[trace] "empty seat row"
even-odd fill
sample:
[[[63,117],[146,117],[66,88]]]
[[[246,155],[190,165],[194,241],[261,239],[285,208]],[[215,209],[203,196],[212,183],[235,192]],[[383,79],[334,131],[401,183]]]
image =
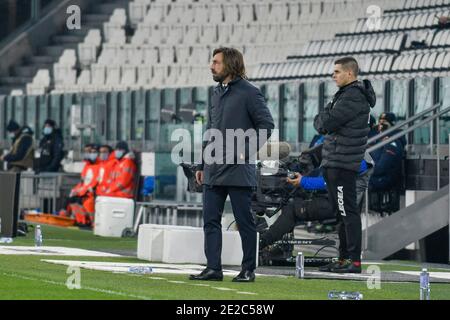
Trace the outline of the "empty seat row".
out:
[[[91,70],[83,70],[75,83],[56,84],[54,89],[58,92],[62,92],[120,90],[144,88],[151,88],[167,86],[208,86],[214,84],[209,69],[202,66],[191,66],[187,65],[183,66],[166,65],[144,66],[108,66],[93,64]]]
[[[439,30],[435,35],[432,42],[431,41],[431,46],[435,47],[439,47],[450,46],[450,29],[447,29],[443,30]]]
[[[437,25],[437,15],[444,15],[448,16],[450,12],[447,10],[442,10],[438,11],[430,11],[419,13],[415,13],[405,12],[385,15],[381,17],[380,29],[374,24],[368,23],[369,20],[365,18],[358,19],[353,28],[351,33],[361,33],[385,31],[390,31],[414,29],[427,28]]]
[[[450,69],[450,52],[444,52],[435,51],[433,52],[423,52],[419,53],[415,52],[407,52],[403,54],[398,56],[395,60],[392,67],[391,72],[395,73],[399,72],[442,71]]]
[[[400,51],[403,42],[405,38],[405,34],[398,34],[388,35],[382,34],[380,35],[376,35],[357,37],[350,37],[346,38],[342,37],[338,37],[332,40],[320,41],[311,41],[306,45],[302,55],[306,57],[311,56],[339,55],[352,53],[375,52],[385,51],[387,50]]]
[[[442,6],[450,5],[450,0],[403,0],[403,4],[402,9],[411,10],[426,8],[432,8]]]
[[[101,55],[99,56],[98,63],[103,64],[115,64],[124,65],[128,64],[132,65],[151,64],[163,63],[164,64],[182,63],[205,64],[209,64],[211,52],[213,48],[206,46],[177,46],[163,45],[159,46],[147,45],[135,45],[131,44],[121,45],[110,45],[104,44]]]
[[[315,20],[321,17],[346,17],[350,11],[355,15],[363,15],[365,12],[365,5],[359,1],[331,1],[326,3],[319,1],[276,1],[271,3],[267,1],[251,2],[246,1],[228,2],[214,2],[210,1],[185,3],[181,2],[168,3],[164,3],[141,1],[137,0],[129,3],[130,22],[135,25],[142,21],[146,21],[155,24],[164,22],[169,23],[204,23],[211,22],[218,23],[223,22],[230,23],[259,21],[290,22],[298,22],[305,19]]]
[[[425,72],[437,72],[448,71],[450,67],[450,52],[446,51],[436,51],[430,52],[410,51],[397,56],[391,55],[369,55],[355,56],[359,64],[360,68],[362,74],[388,74],[389,76],[400,73],[417,74]],[[327,77],[331,76],[333,69],[334,59],[328,58],[314,58],[312,59],[289,60],[285,62],[271,63],[264,63],[259,65],[249,77],[254,80],[276,80],[307,77]]]
[[[329,30],[328,25],[323,28],[314,24],[309,23],[297,24],[272,24],[266,23],[262,24],[258,23],[246,24],[212,24],[194,25],[176,24],[172,25],[168,24],[150,25],[143,23],[138,26],[135,33],[131,39],[131,43],[136,44],[171,44],[175,45],[180,44],[200,44],[227,43],[231,42],[236,43],[261,43],[274,42],[297,41],[301,40],[306,35],[311,35],[310,31],[322,34]]]

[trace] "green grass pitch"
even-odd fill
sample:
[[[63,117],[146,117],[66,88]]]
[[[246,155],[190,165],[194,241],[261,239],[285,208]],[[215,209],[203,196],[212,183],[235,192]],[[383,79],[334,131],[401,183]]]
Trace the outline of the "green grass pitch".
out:
[[[293,277],[257,277],[256,282],[247,284],[231,283],[231,277],[225,277],[224,282],[209,282],[189,281],[186,275],[152,274],[142,275],[97,271],[81,269],[81,289],[70,289],[65,285],[70,274],[66,273],[67,267],[43,262],[42,259],[124,262],[143,262],[135,258],[126,257],[112,258],[0,255],[0,299],[67,299],[147,299],[151,300],[180,299],[208,300],[213,299],[242,300],[253,299],[262,300],[295,299],[327,299],[328,290],[360,291],[364,296],[364,300],[377,299],[418,299],[419,293],[418,283],[381,283],[381,289],[368,289],[365,281],[322,280],[306,279],[301,280]],[[43,226],[44,245],[80,248],[118,253],[136,251],[136,239],[129,238],[125,239],[105,238],[98,237],[87,231],[47,226]],[[431,284],[431,299],[450,299],[450,284]],[[397,270],[420,270],[420,266],[406,266],[399,262],[379,266],[382,271]],[[33,231],[26,237],[17,237],[12,245],[33,245]]]

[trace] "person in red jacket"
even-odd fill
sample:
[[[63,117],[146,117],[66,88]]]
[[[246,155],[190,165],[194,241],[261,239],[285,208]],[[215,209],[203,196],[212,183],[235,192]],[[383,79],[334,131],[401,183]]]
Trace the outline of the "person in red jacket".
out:
[[[106,179],[105,183],[99,191],[98,195],[113,197],[130,198],[130,199],[134,198],[137,176],[137,170],[134,153],[130,152],[127,142],[122,141],[117,144],[114,153],[116,160],[109,174]]]
[[[103,191],[106,189],[107,182],[106,181],[112,169],[118,160],[116,159],[115,155],[111,146],[107,145],[102,145],[99,150],[99,164],[98,183],[96,191],[96,196],[101,196]]]
[[[77,224],[81,226],[91,226],[93,225],[95,210],[95,190],[98,184],[99,165],[98,156],[98,152],[99,150],[97,145],[90,144],[85,146],[84,151],[84,160],[85,164],[81,173],[81,182],[76,185],[71,191],[68,202],[67,212],[75,217]]]

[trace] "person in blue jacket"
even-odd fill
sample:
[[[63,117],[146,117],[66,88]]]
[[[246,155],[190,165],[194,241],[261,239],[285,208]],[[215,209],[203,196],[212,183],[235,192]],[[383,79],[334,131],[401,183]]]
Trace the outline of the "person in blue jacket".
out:
[[[400,188],[402,176],[402,163],[406,141],[405,137],[403,136],[372,152],[371,155],[374,160],[376,165],[369,181],[369,189],[372,191],[385,191]],[[387,112],[380,115],[378,126],[378,131],[382,132],[392,127],[396,121],[395,113]],[[400,131],[394,131],[392,134],[393,135]],[[382,139],[387,139],[390,137],[388,136]]]
[[[295,187],[298,187],[303,193],[314,193],[310,199],[305,199],[301,197],[295,197],[292,202],[282,209],[282,213],[275,222],[266,232],[262,233],[260,237],[259,248],[261,250],[279,240],[287,233],[292,231],[298,222],[307,221],[321,221],[335,218],[335,213],[332,209],[327,198],[327,191],[325,179],[321,168],[316,168],[307,176],[302,176],[300,173],[296,173],[296,179],[291,179],[287,178],[288,183]],[[373,166],[373,161],[367,156],[361,163],[357,180],[357,203],[361,206],[363,197],[367,186],[371,170]]]

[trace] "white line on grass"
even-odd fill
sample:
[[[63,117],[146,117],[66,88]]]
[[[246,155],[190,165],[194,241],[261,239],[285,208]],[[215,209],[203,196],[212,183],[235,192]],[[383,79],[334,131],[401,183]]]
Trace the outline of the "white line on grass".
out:
[[[211,288],[224,291],[236,291],[237,289],[222,287],[211,287]]]
[[[239,291],[235,293],[239,294],[252,295],[257,295],[257,293],[249,292],[243,292]]]
[[[153,300],[152,298],[144,296],[140,296],[116,291],[98,288],[92,287],[83,286],[82,285],[81,290],[86,290],[103,293],[114,295],[123,296],[137,299],[148,300]],[[36,278],[21,275],[13,273],[4,273],[3,271],[2,275],[15,278],[26,280],[36,281],[50,284],[57,285],[66,286],[66,283],[57,282],[55,281]]]

